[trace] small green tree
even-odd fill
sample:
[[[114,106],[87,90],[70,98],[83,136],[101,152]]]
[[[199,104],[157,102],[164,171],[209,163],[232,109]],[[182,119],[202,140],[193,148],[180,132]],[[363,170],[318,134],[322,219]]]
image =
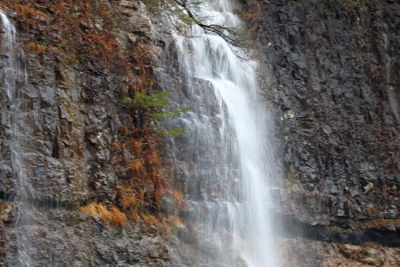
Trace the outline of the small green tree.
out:
[[[178,136],[186,132],[186,129],[175,129],[165,130],[159,126],[158,122],[166,120],[170,118],[175,118],[183,112],[189,111],[189,108],[166,110],[170,104],[169,96],[171,95],[171,92],[167,91],[165,92],[154,93],[149,95],[141,92],[136,92],[133,98],[129,97],[126,97],[122,99],[121,103],[124,107],[135,111],[143,119],[140,121],[144,121],[151,124],[155,129],[163,134],[167,135]]]

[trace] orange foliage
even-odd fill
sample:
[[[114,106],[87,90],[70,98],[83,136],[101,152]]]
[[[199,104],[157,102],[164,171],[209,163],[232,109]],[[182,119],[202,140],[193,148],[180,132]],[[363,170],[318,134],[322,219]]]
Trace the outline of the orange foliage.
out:
[[[27,16],[34,17],[39,17],[48,19],[49,17],[50,16],[34,8],[30,5],[24,4],[20,5],[18,5],[17,10],[17,14],[20,16],[29,17]]]
[[[377,220],[372,221],[361,224],[358,225],[365,228],[383,227],[388,226],[392,226],[392,225],[396,226],[400,226],[400,217],[399,217],[395,219],[386,219],[382,218]]]
[[[169,225],[175,228],[176,227],[183,224],[182,223],[182,222],[180,218],[175,216],[168,216],[167,221]]]
[[[367,242],[363,243],[363,246],[376,249],[380,249],[382,246],[376,243],[372,242]]]
[[[148,157],[148,159],[149,163],[155,165],[159,165],[160,163],[160,158],[157,151],[154,149],[152,149]]]
[[[118,193],[120,198],[122,207],[125,209],[135,208],[136,206],[137,200],[135,195],[133,192],[121,187],[121,188],[118,189]]]
[[[116,151],[120,150],[121,146],[116,142],[114,142],[116,141],[112,142],[112,146],[115,151]]]
[[[156,203],[160,203],[162,196],[164,192],[164,186],[160,184],[156,184],[155,189],[154,196],[154,200],[155,198]]]
[[[18,4],[16,9],[17,15],[18,18],[33,27],[38,27],[39,25],[39,20],[48,19],[50,17],[46,14],[33,7],[32,5],[28,4]]]
[[[52,37],[45,39],[54,45],[59,47],[66,53],[74,52],[79,58],[88,59],[109,67],[111,64],[124,66],[124,58],[120,56],[120,47],[115,37],[112,33],[119,20],[114,10],[107,0],[47,0],[37,1],[15,0],[3,0],[4,5],[17,12],[16,19],[23,25],[44,32],[49,32],[53,33]],[[122,67],[116,70],[121,71]]]
[[[138,191],[138,195],[140,200],[143,201],[144,197],[144,191],[141,187]]]
[[[96,33],[93,33],[89,34],[85,34],[83,37],[87,44],[88,44],[95,47],[91,47],[88,52],[93,56],[99,56],[104,58],[108,60],[116,58],[118,55],[119,47],[118,43],[115,38],[115,36],[110,33],[102,33],[98,34]]]
[[[364,209],[364,213],[368,215],[370,218],[372,216],[374,212],[372,212],[374,211],[370,208],[365,207]]]
[[[120,226],[124,225],[127,221],[126,215],[119,210],[119,209],[114,206],[113,206],[110,211],[107,221],[112,225],[116,225]]]
[[[129,220],[136,221],[140,220],[140,217],[138,213],[138,205],[141,201],[140,199],[138,200],[132,188],[120,187],[117,191],[119,200],[123,210]]]
[[[143,143],[142,144],[141,140],[132,140],[132,143],[133,149],[136,155],[140,155],[142,153],[142,149]]]
[[[149,224],[153,225],[159,223],[160,223],[160,221],[156,216],[150,215],[143,215],[143,221],[147,224]]]
[[[33,53],[42,54],[47,50],[47,47],[38,43],[34,42],[29,42],[26,46],[29,52]]]
[[[174,199],[176,206],[180,209],[182,209],[184,206],[184,197],[181,193],[177,191],[173,191],[172,194],[172,198]]]
[[[114,2],[106,0],[43,0],[39,1],[19,0],[2,0],[1,4],[8,10],[17,11],[16,20],[21,28],[28,27],[37,40],[45,40],[44,44],[27,40],[27,49],[31,52],[40,54],[47,53],[56,55],[63,63],[72,64],[84,64],[89,63],[107,68],[113,71],[119,70],[120,65],[128,68],[134,65],[136,70],[129,75],[134,76],[125,86],[133,92],[153,90],[154,84],[154,78],[149,70],[154,54],[149,51],[146,43],[137,42],[126,50],[122,50],[114,34],[120,30],[119,15],[113,7]],[[92,203],[80,208],[80,211],[91,216],[100,218],[110,225],[122,225],[126,222],[127,218],[135,220],[139,218],[138,212],[160,212],[158,203],[165,191],[169,190],[165,176],[161,173],[163,160],[158,151],[161,138],[154,133],[154,128],[146,124],[141,125],[139,123],[133,127],[127,124],[119,128],[117,142],[112,142],[113,154],[110,163],[121,175],[122,179],[118,179],[118,187],[122,184],[130,189],[120,193],[120,210],[115,206],[107,208],[103,203]],[[183,206],[183,197],[174,192],[174,198],[178,206]],[[152,222],[158,219],[146,216],[147,220]],[[132,160],[132,149],[135,154],[136,158]]]
[[[112,205],[111,209],[107,209],[102,203],[97,203],[93,202],[81,208],[80,207],[79,211],[95,218],[100,218],[106,223],[110,225],[122,226],[127,223],[127,218],[125,214],[120,211],[117,207],[113,206]]]
[[[132,221],[139,221],[141,219],[137,211],[132,209],[126,212],[128,218]]]
[[[117,160],[114,158],[113,157],[110,161],[110,164],[113,166],[117,166],[118,164]]]
[[[130,167],[134,172],[139,173],[143,173],[145,170],[144,166],[141,159],[137,158],[131,162]]]
[[[135,83],[132,87],[133,91],[141,91],[139,92],[148,91],[150,87],[151,89],[153,86],[154,80],[153,78],[147,70],[146,67],[152,59],[152,55],[148,50],[147,48],[141,46],[141,45],[136,44],[132,46],[131,53],[134,57],[135,59],[133,62],[138,73],[136,78]]]

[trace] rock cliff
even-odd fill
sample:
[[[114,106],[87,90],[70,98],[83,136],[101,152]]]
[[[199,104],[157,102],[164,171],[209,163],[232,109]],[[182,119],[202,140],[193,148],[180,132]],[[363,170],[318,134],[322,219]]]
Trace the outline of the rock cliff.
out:
[[[398,106],[400,85],[398,80],[400,56],[399,52],[400,6],[399,1],[245,1],[246,8],[253,11],[250,20],[258,22],[257,43],[262,63],[260,70],[267,97],[276,104],[282,143],[282,156],[286,172],[281,191],[276,195],[281,198],[282,212],[289,215],[287,229],[296,228],[293,232],[314,239],[359,245],[369,242],[377,242],[388,246],[399,247],[399,208],[400,204],[399,171],[399,115]],[[384,261],[357,263],[351,261],[345,266],[384,265]],[[324,255],[314,262],[303,263],[298,266],[317,266],[323,262]],[[400,262],[398,258],[388,260],[385,266],[394,266]],[[353,260],[355,256],[340,249],[335,249]],[[323,253],[317,244],[318,249],[308,250],[317,255]],[[338,266],[339,263],[325,263],[328,266]]]
[[[161,195],[169,195],[177,201],[183,201],[178,192],[169,187],[168,166],[163,157],[163,137],[154,131],[141,110],[127,109],[121,102],[126,97],[133,97],[136,92],[156,92],[161,86],[157,77],[169,33],[157,20],[157,11],[150,21],[144,4],[137,0],[74,1],[70,0],[3,0],[0,7],[16,24],[23,53],[22,59],[29,83],[22,91],[24,102],[28,103],[26,120],[30,125],[34,138],[25,139],[26,170],[36,191],[29,196],[30,216],[29,223],[21,223],[18,216],[22,206],[12,172],[9,138],[9,124],[5,118],[8,111],[4,85],[0,83],[0,231],[0,264],[5,267],[17,265],[18,233],[25,232],[30,245],[27,253],[35,258],[36,266],[170,266],[171,248],[170,230],[177,224],[177,218],[162,215]],[[260,61],[260,78],[266,99],[276,106],[277,123],[285,176],[277,182],[280,188],[274,195],[282,204],[275,212],[282,220],[282,250],[290,266],[397,266],[400,262],[400,223],[399,132],[400,113],[398,105],[400,94],[400,1],[356,0],[240,0],[240,13],[254,28],[254,46]],[[5,59],[3,47],[0,56]]]
[[[26,244],[24,253],[35,260],[33,266],[98,266],[113,265],[158,266],[167,264],[167,249],[160,236],[166,231],[159,222],[157,198],[161,188],[160,137],[142,121],[143,114],[138,110],[127,109],[120,103],[124,97],[133,96],[135,92],[156,90],[152,69],[160,56],[162,42],[154,38],[144,6],[140,1],[2,1],[0,7],[13,20],[17,30],[22,53],[21,60],[26,70],[28,85],[21,89],[21,97],[27,105],[23,123],[30,126],[32,135],[23,137],[24,166],[30,183],[35,190],[23,199],[30,207],[25,210],[18,193],[20,187],[12,174],[9,131],[10,122],[5,120],[9,111],[3,81],[1,87],[2,119],[0,129],[1,143],[0,154],[1,238],[1,266],[16,266],[21,255],[17,255],[21,242]],[[27,213],[29,208],[29,216],[24,220],[20,219],[21,213]],[[6,60],[3,47],[2,59]]]

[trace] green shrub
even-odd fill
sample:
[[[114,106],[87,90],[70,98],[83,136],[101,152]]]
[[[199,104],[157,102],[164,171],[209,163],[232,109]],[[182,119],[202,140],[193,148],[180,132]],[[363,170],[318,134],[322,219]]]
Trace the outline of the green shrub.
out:
[[[164,130],[158,126],[157,127],[157,122],[163,121],[171,118],[175,118],[183,112],[186,112],[190,110],[189,108],[166,110],[170,104],[169,96],[172,94],[168,91],[164,92],[154,93],[149,95],[144,93],[139,92],[135,93],[134,98],[128,97],[123,98],[121,102],[122,106],[126,108],[134,110],[139,113],[143,120],[152,125],[158,131],[166,135],[179,136],[186,132],[186,129],[176,129]]]

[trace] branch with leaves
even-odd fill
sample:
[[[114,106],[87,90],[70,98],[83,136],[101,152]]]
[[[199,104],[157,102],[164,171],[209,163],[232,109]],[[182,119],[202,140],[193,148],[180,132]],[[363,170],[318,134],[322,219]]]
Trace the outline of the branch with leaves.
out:
[[[146,2],[154,9],[155,5],[158,5],[158,10],[161,10],[166,13],[168,17],[172,22],[177,30],[179,31],[179,27],[176,26],[173,19],[170,17],[175,17],[179,18],[180,22],[191,25],[191,24],[195,24],[200,27],[207,32],[211,32],[218,35],[231,45],[237,47],[245,47],[249,45],[248,41],[249,39],[245,32],[245,31],[238,29],[221,25],[215,24],[207,24],[192,11],[193,7],[202,3],[200,2],[191,2],[187,0],[147,0]]]

